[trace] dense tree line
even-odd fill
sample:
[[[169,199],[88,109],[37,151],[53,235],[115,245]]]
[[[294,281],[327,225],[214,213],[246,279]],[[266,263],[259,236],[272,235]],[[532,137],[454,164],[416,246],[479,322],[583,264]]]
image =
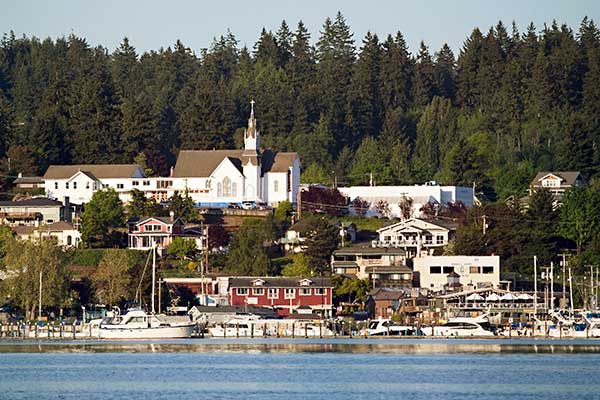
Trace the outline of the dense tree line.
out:
[[[493,199],[524,190],[536,170],[582,170],[589,178],[598,172],[600,125],[600,32],[591,19],[584,19],[577,31],[554,22],[540,28],[530,24],[524,33],[500,23],[485,32],[475,28],[456,57],[447,45],[434,51],[424,43],[411,55],[401,32],[381,38],[370,32],[357,41],[342,14],[325,21],[318,37],[313,38],[301,21],[293,29],[284,21],[275,32],[263,29],[253,49],[241,48],[231,31],[214,40],[210,48],[195,53],[179,41],[171,48],[139,54],[126,38],[113,53],[103,47],[91,47],[84,38],[73,36],[51,40],[5,35],[0,44],[0,154],[4,176],[15,172],[42,173],[49,164],[119,162],[131,162],[143,152],[150,170],[166,175],[179,149],[239,148],[241,133],[249,112],[249,101],[254,97],[264,145],[279,150],[299,151],[309,180],[355,184],[367,183],[372,172],[375,183],[385,184],[421,182],[432,179],[451,184],[476,185]]]

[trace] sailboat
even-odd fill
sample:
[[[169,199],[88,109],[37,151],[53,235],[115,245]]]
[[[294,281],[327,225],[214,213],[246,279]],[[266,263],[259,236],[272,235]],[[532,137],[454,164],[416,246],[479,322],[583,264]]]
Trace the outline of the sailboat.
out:
[[[195,330],[197,326],[195,322],[168,322],[155,313],[155,292],[156,270],[156,249],[153,245],[152,282],[152,288],[151,313],[149,314],[141,308],[136,308],[128,310],[125,314],[121,315],[118,309],[114,310],[110,315],[103,319],[90,321],[88,329],[84,329],[84,334],[89,333],[89,336],[102,339],[161,339],[190,338]]]

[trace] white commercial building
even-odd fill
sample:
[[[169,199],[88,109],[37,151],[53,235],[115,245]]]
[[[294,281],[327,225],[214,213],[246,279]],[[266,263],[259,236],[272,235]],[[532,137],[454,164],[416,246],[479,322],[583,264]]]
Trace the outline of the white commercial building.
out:
[[[437,204],[444,206],[450,203],[462,202],[468,208],[472,207],[474,200],[474,193],[472,187],[449,186],[442,186],[434,182],[423,185],[405,186],[357,186],[337,188],[337,189],[351,201],[358,197],[369,202],[370,207],[366,215],[370,216],[379,214],[376,208],[376,204],[380,201],[386,201],[390,210],[388,217],[400,217],[401,213],[399,203],[408,200],[412,202],[412,213],[411,217],[421,217],[421,208],[428,203]]]
[[[498,287],[500,280],[500,260],[499,256],[426,256],[424,257],[418,257],[413,259],[413,270],[420,283],[420,287],[435,290],[441,290],[448,282],[448,274],[454,272],[460,276],[460,283],[464,286],[470,286],[476,288],[487,286]]]

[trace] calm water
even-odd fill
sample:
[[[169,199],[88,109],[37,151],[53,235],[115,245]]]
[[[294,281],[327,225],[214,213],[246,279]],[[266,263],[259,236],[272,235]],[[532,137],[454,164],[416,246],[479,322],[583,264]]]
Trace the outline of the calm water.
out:
[[[0,399],[145,399],[326,399],[437,399],[600,399],[600,341],[464,340],[207,340],[140,342],[0,342]]]

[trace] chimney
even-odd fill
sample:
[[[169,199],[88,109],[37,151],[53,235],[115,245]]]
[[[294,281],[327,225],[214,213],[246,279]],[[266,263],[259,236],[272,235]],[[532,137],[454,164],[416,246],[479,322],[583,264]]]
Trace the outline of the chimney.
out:
[[[174,168],[172,165],[170,168],[170,175],[168,176],[172,177],[173,176]]]
[[[175,219],[175,215],[174,211],[170,211],[169,215],[169,219],[171,223],[173,223]]]

